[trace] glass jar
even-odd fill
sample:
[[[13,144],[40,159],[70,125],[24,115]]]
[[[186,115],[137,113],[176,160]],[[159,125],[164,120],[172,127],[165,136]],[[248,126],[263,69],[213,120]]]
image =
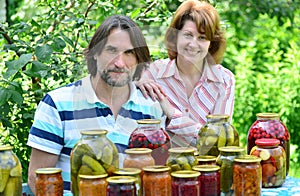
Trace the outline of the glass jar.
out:
[[[131,148],[147,148],[152,149],[152,157],[154,158],[156,166],[157,165],[165,165],[167,157],[168,157],[168,150],[171,146],[170,139],[170,137],[166,131],[162,128],[160,128],[160,122],[162,122],[158,119],[145,119],[141,120],[137,120],[138,126],[131,134],[129,140],[128,147]]]
[[[136,194],[138,196],[142,196],[142,187],[141,178],[140,176],[141,170],[137,168],[121,168],[115,171],[114,172],[115,175],[122,176],[131,176],[135,178]]]
[[[215,114],[212,115],[208,115],[206,116],[207,120],[207,123],[203,126],[201,128],[199,132],[198,133],[197,148],[200,156],[201,155],[206,155],[219,156],[219,150],[217,149],[223,146],[239,146],[239,137],[238,133],[234,127],[229,123],[229,115]]]
[[[96,195],[106,195],[107,182],[106,180],[107,174],[103,174],[99,175],[79,175],[79,196]]]
[[[200,195],[203,196],[219,196],[220,194],[220,167],[216,165],[198,165],[193,167],[193,170],[198,171],[202,174],[198,177],[198,181],[200,182]]]
[[[130,176],[113,176],[107,178],[107,183],[108,181],[106,196],[136,196],[135,178]]]
[[[200,172],[187,170],[183,170],[181,171],[175,171],[171,173],[172,180],[172,196],[196,196],[200,195],[200,184],[198,180],[199,175],[200,177]]]
[[[22,195],[22,167],[20,162],[18,158],[12,150],[14,148],[11,146],[2,146],[4,145],[0,146],[0,178],[1,176],[0,185],[0,195]]]
[[[142,183],[143,181],[143,196],[171,196],[171,177],[169,172],[170,168],[166,166],[158,165],[154,165],[156,166],[147,166],[143,168],[144,173]]]
[[[124,161],[123,166],[123,167],[128,168],[136,168],[141,169],[146,166],[151,166],[155,165],[155,163],[154,159],[151,154],[152,152],[152,150],[147,148],[132,148],[130,149],[126,149],[125,152],[127,154]]]
[[[250,155],[246,155],[239,158],[234,159],[233,178],[233,183],[234,195],[237,196],[249,195],[254,196],[259,196],[261,195],[262,183],[262,169],[260,163],[261,159],[255,156]]]
[[[284,183],[286,176],[286,154],[284,150],[280,145],[279,147],[280,141],[277,139],[269,139],[263,138],[265,139],[258,139],[255,141],[256,145],[250,152],[250,154],[258,157],[261,158],[262,174],[262,187],[266,188],[271,187],[276,187],[280,186]]]
[[[234,159],[244,155],[244,148],[236,146],[225,146],[219,148],[220,152],[219,156],[217,158],[216,162],[219,167],[220,165],[220,184],[221,196],[224,195],[232,195],[233,193],[232,184],[233,186],[233,173]]]
[[[63,186],[63,181],[61,173],[63,171],[59,168],[40,168],[35,171],[36,175],[35,186],[35,196],[62,196],[63,194],[64,189]]]
[[[165,164],[171,168],[171,171],[186,170],[192,170],[192,167],[196,165],[197,165],[197,160],[194,154],[195,149],[186,147],[178,147],[174,148],[170,148],[169,151],[169,156]]]
[[[284,124],[284,123],[280,121],[280,115],[277,113],[259,113],[255,116],[257,116],[257,120],[252,124],[248,132],[247,147],[247,153],[249,154],[251,149],[255,146],[255,141],[256,139],[267,138],[279,139],[280,140],[280,144],[284,149],[286,153],[286,174],[287,176],[289,171],[290,153],[290,135],[288,130]]]
[[[109,140],[106,136],[107,132],[106,130],[97,130],[93,131],[82,131],[81,133],[82,137],[78,142],[73,148],[71,152],[70,158],[71,166],[71,180],[72,192],[74,196],[79,196],[78,181],[78,174],[87,175],[95,175],[108,174],[108,176],[112,175],[114,170],[119,167],[119,158],[118,151],[114,143]]]
[[[217,157],[215,156],[208,155],[204,155],[202,156],[198,156],[196,157],[198,162],[198,165],[216,165],[216,161]]]

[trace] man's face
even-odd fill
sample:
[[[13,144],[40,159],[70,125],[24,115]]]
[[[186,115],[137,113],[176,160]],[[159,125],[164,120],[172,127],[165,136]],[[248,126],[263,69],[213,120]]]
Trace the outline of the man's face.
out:
[[[123,86],[127,84],[131,81],[137,65],[137,60],[133,45],[132,44],[130,38],[129,33],[123,30],[119,29],[113,29],[109,35],[106,43],[100,55],[95,55],[94,58],[97,62],[97,67],[98,73],[103,80],[108,84],[112,86],[119,87]]]

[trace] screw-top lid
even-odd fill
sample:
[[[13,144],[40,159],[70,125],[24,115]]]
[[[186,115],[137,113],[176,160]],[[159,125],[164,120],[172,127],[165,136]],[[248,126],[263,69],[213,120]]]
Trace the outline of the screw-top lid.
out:
[[[161,122],[161,120],[159,119],[140,119],[142,120],[137,120],[137,123],[140,124],[160,124]]]
[[[261,160],[262,159],[258,157],[253,155],[244,155],[240,157],[234,159],[235,162],[246,163],[251,163],[260,162]]]
[[[131,149],[127,149],[126,148],[125,153],[130,154],[149,154],[153,151],[151,149],[147,148],[129,148]]]
[[[243,152],[244,150],[244,148],[243,147],[235,146],[224,146],[219,148],[218,147],[219,151],[224,152]]]
[[[106,130],[89,130],[87,131],[81,131],[81,134],[84,135],[89,135],[93,136],[94,135],[98,135],[107,134],[108,131]]]
[[[85,179],[94,179],[105,178],[109,175],[107,174],[93,175],[86,175],[80,174],[79,177]]]
[[[12,146],[6,145],[0,145],[0,151],[12,150],[14,148]]]
[[[113,173],[119,175],[126,175],[124,176],[129,175],[136,175],[141,173],[141,170],[137,168],[119,168],[119,169],[114,171]]]
[[[178,178],[192,178],[200,176],[200,172],[196,171],[188,170],[183,170],[179,171],[175,171],[171,173],[171,176]]]
[[[134,183],[136,181],[135,177],[129,176],[111,176],[113,177],[109,177],[106,179],[108,183],[115,183],[119,184],[130,183]]]
[[[259,146],[278,146],[280,144],[280,140],[273,138],[264,138],[262,139],[257,139],[255,140],[255,144]]]
[[[39,168],[34,172],[37,174],[52,174],[59,173],[63,170],[60,168]]]
[[[216,158],[216,156],[208,155],[200,155],[202,156],[198,156],[196,157],[198,161],[202,162],[211,161],[216,161],[217,156]]]
[[[141,168],[145,171],[150,172],[165,172],[170,170],[170,167],[161,165],[155,165],[153,166],[148,166]]]
[[[231,116],[224,114],[210,114],[205,117],[208,119],[227,119]]]
[[[278,113],[270,113],[264,112],[266,113],[257,113],[256,115],[257,117],[266,118],[276,118],[280,116]]]
[[[216,165],[195,165],[197,166],[193,166],[192,169],[196,171],[203,172],[212,172],[220,170],[220,167]]]
[[[171,148],[167,151],[170,153],[180,153],[178,154],[183,153],[194,153],[195,149],[194,148],[184,147],[174,147],[176,148]]]

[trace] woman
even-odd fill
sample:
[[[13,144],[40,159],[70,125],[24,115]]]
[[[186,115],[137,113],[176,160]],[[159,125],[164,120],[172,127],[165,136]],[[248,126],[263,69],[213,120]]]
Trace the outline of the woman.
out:
[[[234,95],[235,81],[233,73],[219,64],[221,62],[226,46],[225,36],[221,29],[219,16],[215,8],[207,2],[194,0],[187,0],[180,5],[174,15],[171,23],[165,35],[165,44],[167,48],[169,59],[159,60],[150,65],[149,69],[145,70],[140,81],[135,83],[141,89],[145,97],[149,97],[160,100],[163,107],[168,108],[168,116],[171,121],[167,128],[171,136],[173,136],[173,146],[185,146],[190,145],[195,146],[198,131],[206,121],[206,115],[211,114],[227,114],[232,116],[234,103]],[[166,95],[168,102],[164,99]]]

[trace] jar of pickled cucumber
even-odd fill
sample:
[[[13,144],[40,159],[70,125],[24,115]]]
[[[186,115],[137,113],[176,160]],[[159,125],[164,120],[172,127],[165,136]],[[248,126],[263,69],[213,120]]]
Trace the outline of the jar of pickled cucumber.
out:
[[[203,196],[219,196],[220,194],[220,167],[216,165],[196,165],[198,166],[194,166],[193,169],[194,171],[198,171],[202,174],[198,177],[198,180],[200,184],[200,195]]]
[[[184,170],[180,171],[175,171],[171,173],[172,180],[172,196],[199,196],[200,194],[200,183],[198,180],[199,175],[200,177],[200,172],[196,171],[187,170]]]
[[[156,166],[157,165],[165,165],[167,157],[168,157],[168,150],[171,146],[170,137],[166,131],[162,128],[160,126],[161,120],[157,119],[145,119],[141,120],[137,120],[138,126],[131,134],[129,140],[128,147],[131,148],[147,148],[152,149],[152,157],[154,158]]]
[[[198,165],[216,165],[216,161],[217,157],[216,156],[206,155],[201,155],[203,156],[198,156],[196,157],[198,162]]]
[[[256,139],[267,138],[279,139],[280,143],[279,145],[283,147],[286,153],[286,174],[287,176],[289,171],[290,155],[290,135],[288,130],[284,123],[280,120],[280,115],[277,113],[259,113],[255,116],[257,116],[257,120],[252,124],[248,132],[247,147],[247,153],[249,154],[251,149],[256,145],[255,143]]]
[[[107,174],[102,174],[100,175],[79,175],[80,180],[79,181],[79,196],[85,196],[92,195],[90,196],[97,195],[106,195],[107,182],[106,180]]]
[[[225,146],[219,148],[220,153],[216,161],[217,165],[220,166],[220,184],[221,196],[226,195],[232,195],[233,193],[232,184],[233,186],[233,173],[234,159],[242,156],[246,154],[244,148],[236,146]]]
[[[192,170],[192,167],[196,165],[198,163],[196,158],[194,154],[195,149],[194,148],[184,147],[177,147],[173,148],[170,148],[169,151],[169,156],[165,164],[171,168],[171,171],[186,170]]]
[[[239,196],[246,195],[259,196],[261,195],[262,183],[262,169],[260,163],[261,159],[255,156],[250,155],[246,155],[239,158],[235,158],[234,160],[233,177],[233,183],[234,195]]]
[[[95,175],[108,174],[108,176],[113,175],[113,171],[119,167],[119,158],[118,151],[114,143],[109,140],[106,136],[107,132],[106,130],[96,130],[92,131],[82,131],[81,133],[82,137],[78,142],[73,148],[71,152],[70,158],[71,166],[71,185],[72,189],[71,190],[74,196],[79,196],[78,182],[79,178],[78,175],[82,174],[83,175],[91,175],[91,174]]]
[[[286,154],[284,150],[280,145],[279,147],[280,141],[277,139],[269,139],[263,138],[265,139],[258,139],[255,141],[256,145],[250,152],[250,154],[258,157],[261,158],[262,174],[262,187],[266,188],[271,187],[277,187],[281,186],[284,182],[286,178]]]
[[[0,180],[0,195],[22,195],[22,169],[21,164],[18,158],[13,151],[12,152],[13,148],[12,146],[1,145],[0,148]]]
[[[43,196],[47,195],[56,196],[63,196],[63,191],[64,191],[62,175],[61,174],[62,170],[59,168],[40,168],[35,171],[36,175],[35,184],[35,196]]]
[[[170,167],[166,166],[158,165],[154,165],[156,166],[147,166],[143,168],[144,173],[142,181],[143,185],[143,196],[170,196],[172,195],[171,188],[171,182]]]
[[[106,196],[136,196],[135,178],[131,176],[113,176],[107,178],[108,185],[107,186]]]
[[[229,115],[218,114],[214,114],[212,115],[208,115],[206,116],[207,120],[207,123],[202,126],[198,133],[197,146],[197,150],[198,148],[199,155],[206,155],[219,156],[219,150],[217,149],[223,146],[239,146],[239,137],[238,133],[234,127],[229,122]]]
[[[131,176],[135,178],[136,179],[135,183],[136,189],[136,195],[138,196],[142,196],[142,187],[141,178],[140,176],[141,170],[137,168],[121,168],[115,171],[114,172],[115,175],[120,176]]]

